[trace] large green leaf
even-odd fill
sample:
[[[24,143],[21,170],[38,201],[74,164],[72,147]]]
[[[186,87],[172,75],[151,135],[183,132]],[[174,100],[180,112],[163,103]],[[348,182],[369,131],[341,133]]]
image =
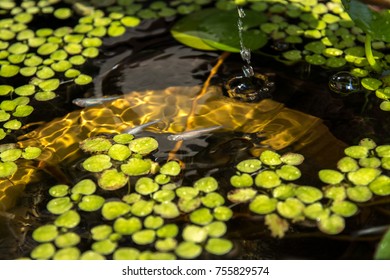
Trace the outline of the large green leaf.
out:
[[[240,52],[240,41],[238,27],[237,23],[238,19],[238,13],[236,10],[228,11],[222,11],[218,9],[210,8],[189,15],[180,20],[172,27],[171,32],[174,38],[178,41],[186,45],[197,49],[208,50],[220,50],[232,52]],[[249,10],[246,14],[245,18],[242,19],[244,31],[243,32],[243,38],[245,47],[254,50],[259,49],[267,43],[267,36],[259,28],[260,24],[266,22],[266,18],[264,14]]]
[[[373,10],[366,4],[358,0],[342,0],[345,9],[357,26],[361,28],[367,33],[371,35],[375,39],[390,42],[390,32],[389,34],[390,26],[390,9],[385,9],[378,12]]]
[[[377,259],[384,259],[389,260],[390,258],[390,231],[389,229],[385,235],[384,235],[382,239],[379,243],[374,258]]]

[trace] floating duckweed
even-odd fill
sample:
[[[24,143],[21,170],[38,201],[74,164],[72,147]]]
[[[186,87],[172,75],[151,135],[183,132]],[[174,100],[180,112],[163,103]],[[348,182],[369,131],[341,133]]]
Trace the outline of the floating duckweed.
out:
[[[337,168],[341,171],[345,173],[353,171],[355,171],[360,168],[359,167],[358,162],[354,159],[350,157],[343,157],[343,158],[339,160],[337,164]]]
[[[251,173],[258,171],[261,167],[261,161],[257,159],[247,159],[249,160],[240,161],[242,162],[238,163],[236,167],[240,172]]]
[[[83,196],[78,206],[81,210],[88,212],[91,212],[99,210],[103,205],[105,201],[106,200],[102,197],[97,195],[86,195],[88,196]]]
[[[105,257],[99,253],[89,250],[87,251],[86,251],[80,256],[80,260],[105,260]]]
[[[114,260],[136,260],[139,258],[140,252],[140,251],[134,248],[122,247],[120,248],[119,248],[114,252],[113,257]]]
[[[57,197],[59,198],[55,198],[49,201],[47,205],[47,210],[53,214],[58,215],[65,213],[73,207],[73,203],[71,201],[69,197]]]
[[[273,189],[272,193],[273,197],[278,199],[280,200],[284,200],[290,197],[296,196],[295,195],[295,186],[291,184],[286,184],[288,185],[283,184]]]
[[[92,81],[93,80],[91,76],[83,74],[78,75],[77,78],[73,81],[77,84],[80,85],[85,85],[91,83]]]
[[[197,188],[189,187],[181,187],[177,189],[176,188],[176,193],[179,198],[190,199],[195,197],[199,194],[199,190]]]
[[[127,175],[132,176],[137,176],[146,174],[150,172],[151,166],[151,162],[147,160],[136,158],[130,158],[127,163],[121,165],[120,167],[122,172]]]
[[[80,243],[81,238],[80,237],[80,236],[73,232],[67,232],[63,234],[57,236],[54,242],[57,247],[62,248],[70,247],[75,246]]]
[[[32,250],[30,255],[31,257],[31,258],[39,260],[47,260],[51,258],[54,254],[56,250],[54,245],[51,243],[45,243],[39,245]]]
[[[141,21],[140,20],[139,18],[130,16],[126,16],[122,18],[121,19],[120,21],[124,26],[129,27],[135,27],[139,25]]]
[[[380,109],[384,111],[390,111],[390,101],[382,101],[380,105]]]
[[[383,145],[376,147],[376,149],[375,150],[379,157],[385,157],[383,158],[390,157],[390,145]]]
[[[4,151],[0,153],[0,159],[4,162],[11,162],[15,161],[20,158],[22,154],[22,150],[17,148],[12,148],[14,149],[9,149]]]
[[[187,225],[183,230],[182,236],[185,241],[188,241],[196,243],[201,243],[205,241],[208,235],[208,233],[206,229],[205,228],[194,225]]]
[[[0,109],[6,111],[13,111],[16,107],[17,105],[15,101],[11,100],[3,100],[0,104]]]
[[[156,183],[160,184],[158,185],[163,185],[169,183],[171,178],[167,175],[163,174],[159,174],[157,175],[156,175],[154,179]]]
[[[364,202],[369,201],[372,197],[372,193],[370,189],[368,187],[364,186],[354,186],[356,187],[351,187],[347,189],[347,195],[350,200],[357,202]]]
[[[179,209],[183,212],[188,213],[192,212],[193,211],[198,208],[201,204],[201,202],[200,198],[194,197],[196,198],[180,198],[178,204]]]
[[[111,226],[104,224],[103,225],[99,225],[94,227],[91,229],[92,239],[98,241],[106,239],[110,236],[113,230]]]
[[[388,157],[384,158],[382,158],[381,163],[382,168],[388,170],[390,170],[390,158]]]
[[[58,61],[51,64],[50,67],[56,72],[64,72],[71,68],[72,66],[72,65],[69,61],[63,60],[62,61]],[[51,89],[49,90],[53,90],[55,89]]]
[[[70,79],[78,77],[81,73],[79,70],[71,68],[71,69],[66,70],[64,74],[65,77]]]
[[[121,36],[126,32],[126,28],[123,26],[119,24],[114,24],[113,22],[109,27],[107,31],[107,32],[110,37],[117,37]]]
[[[324,196],[327,198],[338,201],[344,200],[346,197],[346,192],[344,187],[340,186],[332,186],[324,189]]]
[[[377,168],[381,166],[381,160],[377,158],[373,157],[369,158],[363,158],[359,159],[359,165],[363,167]]]
[[[273,171],[269,170],[265,170],[258,174],[257,175],[255,178],[255,183],[257,187],[268,188],[273,188],[281,184],[281,181],[278,175]]]
[[[206,251],[212,254],[217,255],[224,255],[228,253],[232,250],[233,246],[233,244],[230,240],[219,238],[210,238],[207,242],[205,247]]]
[[[157,229],[161,227],[164,223],[164,221],[161,217],[157,216],[147,216],[144,221],[144,224],[145,228],[152,229]]]
[[[169,190],[163,189],[165,190],[160,190],[154,193],[153,195],[153,199],[159,202],[172,201],[175,197],[175,192],[173,190]]]
[[[137,244],[138,245],[145,245],[150,244],[154,242],[156,236],[156,232],[154,230],[148,229],[144,229],[146,230],[141,230],[133,234],[132,237],[133,242]]]
[[[140,200],[141,199],[141,195],[136,193],[130,193],[132,194],[128,194],[122,197],[122,200],[127,203],[130,204],[132,204]]]
[[[237,188],[242,188],[251,187],[253,184],[253,179],[249,174],[245,173],[240,175],[235,175],[231,177],[230,181],[231,185]]]
[[[369,149],[367,147],[358,145],[360,146],[351,146],[345,149],[344,151],[346,155],[356,159],[364,158],[367,157],[368,153],[369,153]]]
[[[107,190],[116,190],[121,188],[127,184],[129,179],[123,172],[120,172],[116,169],[109,169],[104,171],[101,175],[98,180],[98,184],[102,189]]]
[[[179,229],[177,225],[175,224],[167,224],[158,229],[156,233],[159,238],[172,238],[176,237],[179,231]]]
[[[300,165],[304,160],[304,156],[300,154],[294,153],[286,153],[280,157],[280,160],[284,163],[290,165]]]
[[[202,196],[201,201],[203,205],[209,208],[215,208],[215,207],[223,205],[225,201],[222,195],[219,194],[215,192],[210,192],[212,193],[207,193],[203,198]]]
[[[13,162],[0,162],[0,178],[4,178],[11,177],[17,170],[17,165]]]
[[[92,137],[94,138],[89,138],[85,140],[80,143],[80,148],[85,152],[94,153],[103,152],[107,152],[112,146],[111,142],[108,139],[100,137]]]
[[[102,215],[105,219],[110,220],[112,220],[129,213],[132,208],[131,206],[123,202],[119,201],[111,201],[104,203],[104,204],[102,208]]]
[[[156,241],[155,244],[155,248],[159,251],[169,251],[173,250],[177,247],[177,243],[176,239],[171,238],[167,238],[165,239],[161,239]]]
[[[5,112],[4,110],[0,110],[0,120],[1,122],[9,120],[11,115],[10,114]]]
[[[32,106],[28,105],[18,105],[15,110],[12,114],[15,117],[25,117],[30,115],[34,110],[34,108]]]
[[[35,86],[30,84],[26,84],[28,85],[25,85],[15,88],[15,93],[20,96],[29,96],[35,93]]]
[[[219,237],[223,236],[226,232],[227,231],[227,227],[225,223],[220,221],[215,221],[205,226],[204,228],[207,230],[208,236],[213,237]]]
[[[78,194],[89,195],[93,194],[96,190],[96,186],[95,182],[90,179],[84,179],[80,181],[72,188],[72,193]]]
[[[257,195],[251,202],[249,205],[249,210],[257,214],[267,214],[272,212],[276,210],[277,200],[273,198],[269,198],[268,196],[264,195]]]
[[[131,153],[130,149],[126,146],[122,144],[115,144],[111,146],[108,152],[108,154],[112,159],[120,161],[123,161],[128,158],[131,154]]]
[[[318,224],[318,228],[323,232],[327,234],[333,235],[338,234],[344,230],[345,226],[345,222],[344,218],[334,214],[334,215],[323,217],[319,220]]]
[[[80,256],[80,251],[78,248],[72,247],[68,247],[70,248],[63,248],[59,250],[54,254],[53,259],[54,260],[78,260]]]
[[[56,43],[43,43],[37,50],[37,54],[42,55],[42,56],[49,55],[54,52],[59,48],[59,45]]]
[[[323,208],[323,206],[320,202],[316,202],[305,207],[305,208],[303,211],[304,215],[308,218],[314,220],[318,220],[322,218],[320,217],[327,217],[329,214],[329,210]]]
[[[143,195],[148,195],[155,192],[159,189],[159,185],[153,181],[153,179],[147,177],[143,177],[137,180],[135,187],[135,190],[139,193]]]
[[[75,55],[69,58],[69,62],[73,65],[81,65],[85,63],[86,59],[81,55]],[[77,50],[75,50],[76,52],[77,54]],[[69,68],[68,72],[70,70]],[[77,46],[79,46],[78,44]],[[69,54],[69,51],[68,52]]]
[[[111,159],[108,155],[95,155],[86,159],[82,164],[83,168],[88,171],[93,172],[101,172],[106,169],[110,168],[112,166]]]
[[[142,223],[140,219],[136,217],[131,217],[127,219],[122,217],[116,219],[113,225],[113,229],[114,229],[116,233],[118,233],[122,235],[130,235],[142,229]]]
[[[54,225],[43,225],[34,230],[32,234],[32,238],[36,241],[41,243],[53,241],[58,235],[58,230],[56,226]]]
[[[314,187],[308,186],[301,186],[297,188],[296,187],[295,193],[298,199],[307,204],[310,204],[322,199],[323,195],[322,191]]]
[[[263,151],[260,156],[260,158],[261,162],[267,165],[272,166],[278,165],[282,163],[281,156],[275,152],[269,150]]]
[[[337,171],[328,169],[323,169],[325,170],[320,170],[318,174],[321,181],[327,184],[333,184],[331,185],[338,184],[344,179],[344,175],[341,173]]]
[[[64,184],[61,184],[53,186],[49,189],[49,194],[53,197],[63,197],[67,195],[69,191],[69,186]]]
[[[367,185],[375,179],[381,172],[380,170],[373,168],[369,168],[363,167],[365,168],[360,168],[359,170],[351,172],[348,173],[348,178],[353,184],[358,185]]]
[[[66,212],[57,217],[54,223],[57,227],[72,228],[76,227],[80,222],[80,216],[77,212],[73,210],[70,210]]]
[[[114,136],[113,139],[116,143],[121,144],[127,144],[131,142],[134,138],[134,136],[130,134],[126,134],[127,133],[123,134],[119,134]]]
[[[286,218],[293,219],[301,219],[303,214],[303,211],[305,207],[303,203],[299,200],[295,198],[288,198],[284,201],[278,202],[277,205],[277,210],[280,215]]]
[[[242,203],[247,202],[252,199],[254,198],[257,193],[256,190],[255,190],[251,188],[241,188],[243,189],[238,189],[230,191],[227,195],[228,200],[234,203]]]
[[[9,85],[0,85],[0,96],[4,96],[9,94],[13,91],[13,87]]]
[[[20,67],[15,65],[11,65],[3,64],[0,68],[0,76],[5,78],[9,78],[14,76],[18,74]]]
[[[213,211],[213,214],[216,220],[221,221],[227,221],[231,219],[233,215],[233,211],[228,207],[224,206],[217,206],[219,207],[215,207]]]
[[[7,129],[13,130],[17,130],[21,128],[22,124],[19,120],[11,120],[4,123],[3,127]]]
[[[281,178],[287,181],[291,181],[299,179],[301,177],[301,173],[299,169],[297,167],[290,165],[283,165],[281,168],[276,170],[276,174]]]
[[[143,137],[132,140],[129,144],[129,147],[132,152],[137,153],[143,155],[148,154],[157,149],[158,147],[158,143],[154,138],[148,137]]]
[[[379,80],[374,78],[366,77],[361,80],[361,82],[362,86],[367,89],[372,91],[376,90],[382,85],[382,81]]]
[[[358,210],[358,207],[354,203],[347,201],[334,201],[330,208],[334,213],[339,215],[343,217],[350,217],[356,214]]]
[[[218,187],[218,183],[216,179],[212,177],[203,177],[205,178],[198,179],[194,184],[194,188],[200,191],[207,193],[215,191]]]
[[[61,19],[66,19],[72,16],[72,10],[68,8],[59,8],[55,10],[53,14],[56,18]]]
[[[200,225],[206,225],[212,222],[213,218],[213,216],[211,213],[210,209],[206,208],[201,208],[192,212],[189,217],[190,221],[195,224]]]
[[[373,181],[369,184],[369,187],[372,192],[377,195],[384,196],[389,195],[390,193],[390,177],[389,177],[385,175],[382,175],[378,177]]]
[[[109,255],[109,254],[113,253],[117,246],[117,243],[112,241],[109,239],[104,239],[106,240],[97,241],[93,243],[91,247],[93,251],[103,255]]]
[[[180,214],[179,210],[174,202],[167,201],[162,203],[154,205],[154,212],[164,218],[168,219],[172,219],[178,217]]]
[[[175,176],[179,175],[180,171],[181,171],[180,164],[176,161],[170,161],[166,163],[161,167],[160,172],[162,174],[171,176]]]

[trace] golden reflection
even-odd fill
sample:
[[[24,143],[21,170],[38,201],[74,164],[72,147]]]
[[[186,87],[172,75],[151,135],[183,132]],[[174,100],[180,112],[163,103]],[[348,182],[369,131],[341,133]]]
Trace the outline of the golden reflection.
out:
[[[264,147],[280,150],[288,147],[304,154],[306,158],[312,157],[316,162],[323,162],[322,167],[329,167],[340,157],[345,145],[332,136],[320,119],[285,107],[281,104],[275,101],[267,99],[257,103],[245,103],[223,96],[221,88],[215,86],[203,87],[204,93],[199,95],[202,90],[201,86],[193,87],[171,87],[164,90],[133,92],[126,94],[123,99],[119,99],[96,107],[88,107],[79,111],[72,112],[61,118],[56,119],[23,136],[18,143],[20,147],[35,146],[40,146],[44,150],[36,166],[30,166],[20,163],[18,171],[10,180],[1,180],[0,185],[0,210],[8,209],[14,205],[16,199],[27,183],[39,180],[37,169],[44,168],[48,170],[54,169],[60,163],[68,163],[80,157],[79,143],[86,138],[103,133],[119,133],[125,129],[158,119],[163,121],[146,129],[158,133],[179,133],[186,130],[203,128],[218,125],[223,126],[223,130],[246,133],[259,133],[262,137],[256,148],[251,151],[256,157]],[[191,115],[191,122],[187,119]]]

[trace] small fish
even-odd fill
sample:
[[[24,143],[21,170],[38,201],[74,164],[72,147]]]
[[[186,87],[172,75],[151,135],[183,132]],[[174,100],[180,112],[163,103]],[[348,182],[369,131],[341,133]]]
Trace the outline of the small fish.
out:
[[[188,140],[199,137],[200,136],[209,132],[220,129],[224,126],[213,126],[211,127],[203,128],[195,130],[187,131],[185,131],[179,134],[171,135],[170,135],[166,138],[171,141],[175,141]]]
[[[116,95],[112,96],[95,97],[87,98],[77,98],[73,100],[72,99],[72,103],[80,107],[88,107],[103,104],[104,102],[111,101],[121,98],[124,95]]]
[[[143,130],[143,129],[156,123],[160,122],[160,119],[156,119],[158,120],[154,120],[141,125],[140,125],[130,128],[125,129],[122,133],[132,134],[136,134]]]

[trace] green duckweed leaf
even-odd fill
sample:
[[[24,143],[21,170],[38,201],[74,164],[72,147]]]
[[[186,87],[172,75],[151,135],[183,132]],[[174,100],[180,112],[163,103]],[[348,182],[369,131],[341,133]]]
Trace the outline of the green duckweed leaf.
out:
[[[330,208],[334,213],[339,215],[343,217],[350,217],[354,215],[358,212],[358,207],[354,203],[347,201],[334,201]]]
[[[135,232],[132,236],[132,238],[133,242],[139,245],[145,245],[153,243],[155,239],[156,233],[154,230],[148,229],[144,229],[146,230],[142,230]]]
[[[22,154],[22,150],[17,148],[13,148],[4,151],[0,153],[0,159],[4,162],[11,162],[15,161],[20,158]]]
[[[345,226],[345,220],[344,218],[334,214],[334,215],[323,217],[319,220],[318,224],[318,228],[323,232],[326,234],[334,235],[338,234],[344,230]]]
[[[203,205],[209,208],[214,208],[223,205],[225,202],[225,200],[223,196],[218,193],[214,192],[210,192],[212,193],[208,193],[200,199]]]
[[[99,253],[89,250],[87,251],[86,251],[80,256],[80,260],[105,260],[106,258],[102,255]]]
[[[120,248],[119,248],[114,252],[113,257],[114,260],[136,260],[139,258],[140,252],[140,251],[134,248],[122,247]]]
[[[218,187],[218,183],[216,179],[212,177],[203,177],[205,178],[198,179],[194,184],[194,188],[200,191],[207,193],[215,191]]]
[[[373,181],[369,184],[369,187],[372,192],[377,195],[384,196],[386,196],[390,194],[390,177],[386,176],[387,175],[382,175],[378,177]]]
[[[63,248],[75,246],[80,243],[81,238],[80,237],[80,236],[73,232],[66,232],[66,233],[58,235],[56,238],[54,242],[57,247],[59,248]]]
[[[240,188],[244,188],[251,187],[253,184],[253,179],[249,174],[245,173],[240,175],[235,175],[230,178],[230,182],[233,187]]]
[[[390,145],[383,145],[376,147],[376,149],[375,150],[379,157],[381,157],[385,158],[390,157]]]
[[[86,159],[82,164],[83,168],[88,171],[93,172],[101,172],[106,169],[110,168],[112,166],[111,159],[108,155],[95,155]]]
[[[120,167],[122,172],[127,175],[132,176],[137,176],[147,174],[150,172],[152,165],[151,166],[151,161],[137,158],[130,158],[127,163],[121,165]]]
[[[167,224],[158,229],[156,233],[159,238],[175,238],[177,235],[179,231],[179,229],[177,225],[175,224]]]
[[[21,128],[22,124],[19,120],[13,119],[15,120],[6,121],[8,122],[4,123],[3,127],[7,129],[13,130],[17,130]]]
[[[54,222],[55,225],[59,227],[69,228],[73,228],[77,226],[80,222],[81,219],[79,214],[74,210],[70,210],[62,214],[58,217],[56,219]]]
[[[53,260],[78,260],[80,256],[80,249],[79,249],[75,247],[70,247],[68,248],[63,248],[57,251],[56,252],[53,257]]]
[[[344,179],[344,175],[341,173],[337,171],[329,169],[322,169],[324,170],[320,170],[318,174],[321,181],[327,184],[333,184],[331,185],[338,184]]]
[[[119,170],[113,169],[109,169],[104,171],[101,175],[98,180],[98,184],[102,189],[107,190],[116,190],[121,188],[125,186],[128,182],[129,178],[122,172],[117,171]]]
[[[131,217],[127,219],[122,217],[116,219],[114,223],[113,227],[115,231],[116,232],[122,235],[131,235],[136,232],[142,229],[142,223],[140,219],[136,217]]]
[[[109,239],[104,239],[106,240],[102,240],[94,242],[91,247],[93,251],[103,255],[108,255],[114,252],[114,251],[117,247],[117,243],[112,241]]]
[[[249,160],[240,161],[242,162],[238,163],[236,167],[240,172],[251,173],[258,171],[261,167],[261,161],[257,159],[247,159]]]
[[[268,196],[264,195],[260,194],[262,195],[257,195],[251,202],[249,205],[249,210],[257,214],[267,214],[272,212],[276,210],[277,200],[273,198],[269,198]]]
[[[212,222],[213,218],[213,216],[211,213],[210,209],[206,208],[201,208],[192,212],[189,217],[190,221],[195,224],[200,225],[206,225]]]
[[[280,159],[283,163],[290,165],[300,165],[304,160],[304,156],[300,154],[289,152],[291,153],[287,153],[281,156]]]
[[[54,225],[43,225],[34,230],[32,234],[32,237],[35,241],[43,243],[52,241],[57,237],[59,232],[58,231],[57,227]]]
[[[103,205],[105,201],[106,200],[102,197],[97,195],[87,195],[82,197],[80,203],[79,201],[78,207],[82,210],[87,212],[91,212],[99,210]]]
[[[298,179],[301,177],[301,173],[299,169],[296,167],[292,165],[283,165],[282,167],[276,170],[276,174],[282,179],[288,181],[293,181]]]
[[[54,245],[51,243],[44,243],[37,246],[32,250],[30,255],[31,257],[31,258],[39,260],[47,260],[51,258],[54,254],[56,250]]]
[[[350,157],[343,157],[343,158],[339,160],[337,164],[337,168],[342,172],[347,173],[347,172],[356,171],[359,167],[358,162],[354,159]]]
[[[321,199],[322,199],[323,195],[322,191],[317,188],[309,186],[301,186],[297,188],[296,187],[295,193],[298,199],[307,204],[311,204]]]
[[[305,207],[303,203],[299,200],[295,198],[288,198],[284,201],[281,201],[277,203],[277,210],[280,215],[285,218],[297,220],[302,219],[303,211]]]
[[[379,260],[389,260],[390,258],[390,231],[388,230],[382,238],[377,247],[376,250],[374,257],[374,259]]]
[[[131,209],[131,213],[136,216],[141,217],[145,217],[151,214],[155,206],[155,202],[153,201],[139,200],[132,205]]]
[[[280,178],[276,172],[269,170],[265,170],[256,175],[255,180],[255,186],[269,189],[267,188],[272,188],[276,187],[281,184],[281,182]]]
[[[184,241],[180,243],[175,250],[175,254],[181,258],[186,259],[194,259],[200,255],[202,251],[202,247],[199,245],[193,242],[188,241]]]
[[[208,235],[207,229],[194,225],[188,225],[183,229],[182,236],[185,241],[188,241],[196,243],[201,243],[205,241]]]
[[[155,214],[159,215],[164,218],[168,219],[172,219],[178,217],[180,214],[179,210],[175,203],[168,201],[162,203],[154,205],[154,210]]]
[[[69,197],[57,197],[59,198],[55,198],[49,201],[47,205],[47,210],[53,214],[58,215],[65,213],[73,207],[73,204]]]
[[[219,238],[209,238],[207,242],[205,248],[206,251],[212,254],[217,255],[224,255],[228,253],[232,250],[233,246],[233,244],[230,240]]]
[[[261,153],[260,158],[261,162],[267,165],[272,166],[278,165],[282,163],[281,156],[275,152],[274,151],[266,150]]]
[[[121,144],[115,144],[111,146],[108,152],[108,154],[111,158],[115,160],[122,161],[126,160],[131,154],[131,152],[128,146]]]
[[[131,151],[138,154],[145,155],[150,153],[158,148],[158,143],[154,138],[148,137],[142,137],[133,140],[129,143],[129,147]]]
[[[103,225],[99,225],[95,226],[91,229],[92,239],[98,241],[106,239],[110,236],[113,231],[112,227],[108,225],[104,224]]]
[[[143,177],[137,180],[135,187],[135,190],[142,195],[147,195],[151,194],[155,192],[159,189],[159,185],[153,181],[153,179],[147,177]]]
[[[52,186],[49,190],[49,194],[53,197],[63,197],[67,195],[69,191],[69,187],[68,185],[60,184],[58,185]]]
[[[177,176],[181,172],[181,168],[179,163],[176,161],[170,161],[166,163],[161,167],[160,172],[162,174],[172,176]]]
[[[348,178],[353,184],[358,185],[367,185],[371,183],[376,177],[380,175],[381,171],[379,169],[373,168],[368,168],[364,167],[357,170],[358,171],[353,171],[348,173]]]
[[[357,159],[368,157],[367,156],[369,152],[369,150],[367,147],[358,145],[360,146],[351,146],[345,149],[344,151],[347,156]]]
[[[247,202],[254,198],[257,193],[256,190],[255,190],[251,188],[241,188],[243,189],[238,189],[230,191],[229,192],[227,196],[228,200],[234,203],[242,203]]]
[[[131,206],[123,202],[119,201],[109,201],[104,204],[102,208],[102,215],[105,219],[109,220],[113,220],[128,213],[132,210]]]

